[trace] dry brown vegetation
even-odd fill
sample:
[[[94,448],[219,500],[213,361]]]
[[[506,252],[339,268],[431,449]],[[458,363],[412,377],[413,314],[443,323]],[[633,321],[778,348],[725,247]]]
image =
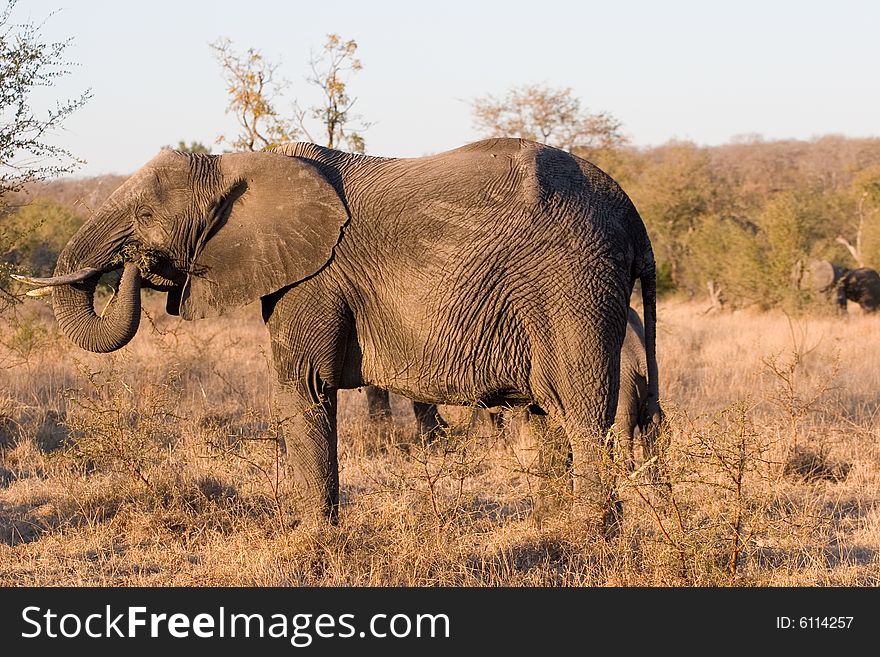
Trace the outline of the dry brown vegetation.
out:
[[[880,581],[880,446],[878,442],[880,359],[876,345],[880,316],[788,318],[785,314],[740,312],[705,315],[696,304],[668,300],[660,307],[660,353],[665,404],[670,418],[668,445],[656,484],[642,471],[624,481],[625,520],[617,539],[601,539],[599,506],[591,499],[536,526],[531,515],[536,483],[526,474],[535,448],[515,423],[506,437],[481,426],[467,432],[468,409],[443,409],[458,427],[449,439],[427,448],[411,441],[415,425],[407,401],[395,399],[395,431],[385,436],[367,426],[364,394],[354,390],[341,393],[340,450],[343,507],[340,526],[296,527],[280,466],[283,458],[270,411],[265,331],[252,308],[232,318],[185,323],[162,314],[157,298],[147,303],[150,318],[129,348],[105,357],[81,352],[56,333],[48,307],[35,301],[16,322],[5,324],[0,354],[0,583],[7,585],[759,585],[877,585]]]

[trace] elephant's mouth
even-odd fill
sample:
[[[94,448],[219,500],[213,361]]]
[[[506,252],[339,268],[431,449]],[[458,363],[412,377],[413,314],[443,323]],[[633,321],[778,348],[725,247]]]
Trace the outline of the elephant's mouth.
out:
[[[163,252],[149,249],[133,244],[124,248],[119,257],[127,262],[136,264],[140,272],[143,287],[157,291],[167,293],[166,310],[170,315],[179,316],[181,293],[187,277],[182,267],[177,264],[171,256]]]

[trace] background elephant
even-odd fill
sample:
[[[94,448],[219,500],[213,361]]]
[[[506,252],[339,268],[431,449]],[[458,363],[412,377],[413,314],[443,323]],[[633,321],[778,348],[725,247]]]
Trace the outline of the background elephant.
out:
[[[416,419],[418,436],[427,441],[433,441],[439,433],[449,426],[440,415],[436,405],[412,400],[412,408]],[[368,407],[368,417],[373,424],[380,426],[391,421],[392,413],[388,391],[371,385],[365,388]]]
[[[848,300],[857,302],[864,312],[875,312],[880,306],[880,276],[876,270],[869,268],[858,268],[844,272],[838,284],[839,293],[838,298],[839,305],[845,310]]]
[[[293,488],[302,517],[337,517],[338,497],[336,413],[337,391],[372,384],[421,402],[469,405],[529,405],[536,427],[569,444],[574,456],[567,477],[578,487],[596,444],[614,422],[628,303],[636,279],[642,284],[650,407],[659,408],[655,348],[656,280],[652,247],[639,213],[621,188],[598,168],[561,150],[519,139],[490,139],[426,158],[395,159],[350,154],[300,142],[271,152],[200,155],[163,151],[123,184],[76,233],[59,256],[54,278],[28,281],[51,287],[56,318],[62,331],[82,348],[105,353],[124,346],[138,331],[141,285],[167,292],[166,311],[189,320],[217,315],[259,299],[271,342],[274,376],[273,407],[281,425]],[[123,268],[116,299],[101,317],[95,313],[92,297],[100,274]],[[617,506],[608,491],[609,509]]]
[[[874,269],[866,268],[848,269],[825,260],[814,260],[810,264],[806,273],[808,277],[808,285],[816,292],[835,301],[838,307],[842,312],[846,312],[848,301],[853,301],[859,304],[864,312],[873,312],[880,307],[880,276]]]

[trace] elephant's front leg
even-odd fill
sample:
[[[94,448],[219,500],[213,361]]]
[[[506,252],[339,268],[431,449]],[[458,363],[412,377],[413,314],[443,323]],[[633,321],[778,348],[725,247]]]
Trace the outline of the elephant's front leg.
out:
[[[278,296],[263,298],[263,314],[271,339],[274,372],[272,409],[285,445],[292,496],[302,520],[329,520],[334,523],[338,516],[339,482],[337,451],[337,394],[342,354],[344,350],[347,327],[345,308],[314,279],[310,283],[295,287]]]
[[[339,486],[337,451],[337,389],[328,387],[313,391],[311,386],[290,382],[276,382],[274,406],[277,419],[286,449],[289,476],[294,501],[301,521],[328,520],[335,523],[338,518]]]

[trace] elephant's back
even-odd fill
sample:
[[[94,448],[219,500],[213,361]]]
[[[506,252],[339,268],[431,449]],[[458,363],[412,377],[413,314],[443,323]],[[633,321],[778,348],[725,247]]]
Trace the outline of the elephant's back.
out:
[[[628,197],[613,179],[594,165],[565,151],[532,141],[509,138],[483,140],[432,156],[373,161],[369,174],[350,187],[349,195],[357,196],[352,201],[355,208],[366,210],[369,202],[379,196],[386,203],[394,203],[402,215],[417,221],[434,222],[448,220],[463,226],[470,219],[474,229],[495,229],[516,219],[580,223],[632,208]]]

